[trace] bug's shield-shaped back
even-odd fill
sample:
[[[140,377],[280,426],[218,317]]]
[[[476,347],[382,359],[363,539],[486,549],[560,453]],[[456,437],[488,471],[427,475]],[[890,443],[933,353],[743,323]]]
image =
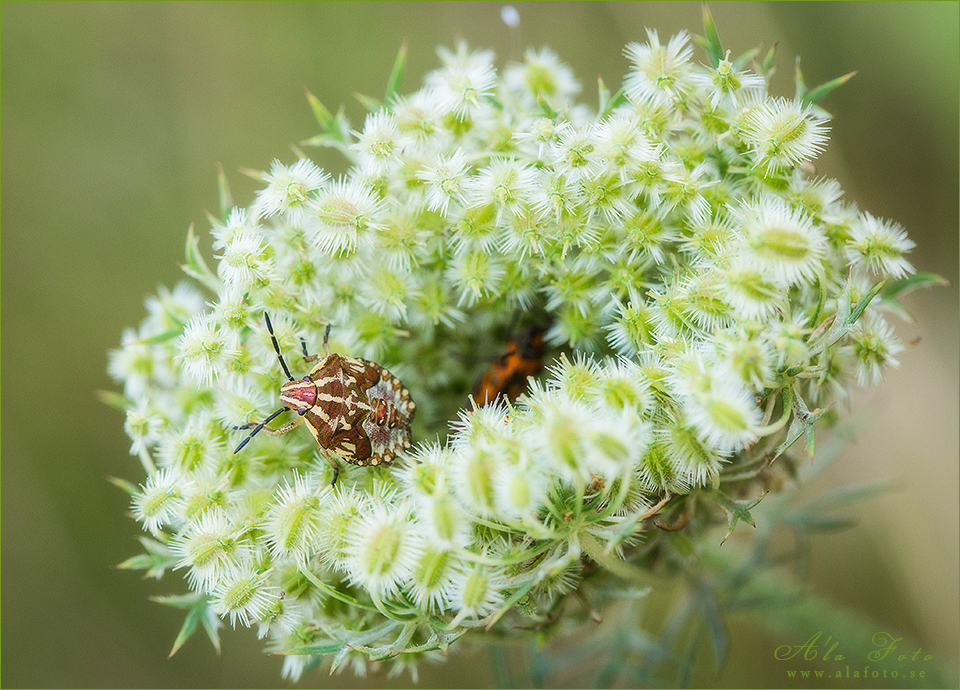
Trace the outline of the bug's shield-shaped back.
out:
[[[365,392],[373,408],[381,410],[382,418],[378,420],[374,415],[370,415],[362,424],[362,429],[371,443],[371,455],[369,464],[373,465],[390,462],[401,452],[410,446],[410,426],[415,415],[416,407],[406,387],[389,371],[372,362],[362,360],[367,368],[378,373],[379,381]],[[378,405],[379,400],[384,404]]]

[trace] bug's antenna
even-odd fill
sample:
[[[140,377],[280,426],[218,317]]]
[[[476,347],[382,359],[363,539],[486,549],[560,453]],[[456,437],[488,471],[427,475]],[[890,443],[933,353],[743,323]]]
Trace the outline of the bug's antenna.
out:
[[[273,346],[277,354],[281,366],[289,381],[295,381],[294,377],[291,374],[280,352],[279,344],[273,330],[272,324],[266,311],[265,310],[264,315],[266,322],[267,328],[270,334]],[[269,419],[272,419],[274,415]]]
[[[239,445],[234,452],[234,454],[238,453],[251,439],[265,427],[265,425],[290,408],[282,407],[273,413],[266,419],[255,427],[251,432]]]

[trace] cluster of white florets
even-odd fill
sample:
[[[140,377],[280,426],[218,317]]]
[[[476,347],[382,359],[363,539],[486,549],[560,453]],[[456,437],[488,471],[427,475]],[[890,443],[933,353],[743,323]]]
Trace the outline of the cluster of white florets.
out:
[[[389,97],[354,133],[341,120],[320,139],[344,152],[352,167],[336,180],[307,159],[272,166],[252,206],[228,211],[212,228],[216,271],[194,256],[187,269],[211,295],[185,284],[148,300],[149,315],[110,358],[110,373],[124,384],[127,432],[149,475],[132,499],[135,513],[168,561],[222,618],[260,627],[276,650],[342,642],[334,664],[371,656],[442,649],[466,627],[491,624],[513,607],[534,618],[581,581],[585,553],[602,565],[641,538],[646,512],[663,497],[718,486],[722,469],[761,437],[783,429],[769,418],[785,388],[812,408],[843,392],[852,376],[874,383],[902,348],[873,303],[854,323],[841,322],[877,281],[913,271],[903,254],[913,246],[899,226],[856,210],[836,183],[805,172],[827,142],[827,114],[811,104],[769,96],[764,77],[723,59],[715,69],[696,63],[685,32],[663,44],[651,31],[645,44],[630,44],[622,99],[601,90],[601,113],[574,102],[581,85],[550,50],[532,51],[498,77],[491,52],[439,51],[442,64],[413,95]],[[282,351],[297,375],[302,337],[315,352],[329,323],[333,350],[382,363],[401,378],[418,403],[418,444],[391,469],[347,469],[334,489],[326,454],[303,429],[276,438],[262,434],[236,455],[232,450],[247,432],[232,427],[262,420],[274,407],[283,377],[262,318],[269,311]],[[564,354],[518,404],[470,408],[463,353],[500,354],[495,331],[533,308],[548,317],[547,343]],[[285,672],[297,678],[314,656],[286,656]],[[447,441],[427,442],[452,421]]]

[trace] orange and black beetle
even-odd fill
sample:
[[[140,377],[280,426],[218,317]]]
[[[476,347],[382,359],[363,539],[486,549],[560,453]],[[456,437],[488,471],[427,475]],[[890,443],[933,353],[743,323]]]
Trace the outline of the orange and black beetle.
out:
[[[544,338],[545,330],[542,326],[532,325],[518,338],[514,338],[509,341],[505,352],[494,360],[489,368],[476,382],[472,391],[472,396],[478,406],[486,405],[501,396],[513,402],[526,390],[528,378],[539,374],[542,369],[545,346]]]

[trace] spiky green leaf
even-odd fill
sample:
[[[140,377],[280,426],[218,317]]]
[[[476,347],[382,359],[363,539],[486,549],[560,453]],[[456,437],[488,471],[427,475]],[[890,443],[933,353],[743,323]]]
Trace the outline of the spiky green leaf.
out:
[[[107,481],[116,486],[132,497],[138,490],[138,487],[133,483],[126,480],[110,476],[107,476]]]
[[[185,324],[181,323],[178,326],[153,336],[139,339],[133,342],[132,344],[143,345],[154,345],[170,341],[180,336],[183,332]]]
[[[728,529],[723,539],[720,543],[723,544],[733,532],[736,526],[741,520],[756,528],[755,520],[750,511],[758,505],[768,492],[761,493],[756,499],[751,500],[739,500],[733,499],[727,496],[722,491],[718,491],[713,497],[715,501],[726,513],[728,517]]]
[[[542,113],[548,118],[555,119],[559,113],[553,109],[542,94],[538,93],[537,96],[537,101]]]
[[[800,65],[800,56],[798,55],[795,62],[795,99],[802,101],[807,91],[804,79]]]
[[[214,293],[219,293],[223,287],[222,282],[210,269],[203,258],[199,248],[199,241],[193,230],[192,223],[188,230],[185,252],[186,256],[186,263],[181,265],[182,270]]]
[[[803,101],[809,103],[814,103],[821,99],[838,87],[844,84],[857,74],[856,70],[849,73],[824,83],[809,90],[803,97]]]
[[[849,315],[845,320],[845,325],[850,326],[857,322],[866,308],[873,299],[880,291],[887,281],[884,279],[875,284],[855,305],[851,304],[851,311]]]
[[[378,627],[364,631],[351,631],[345,630],[336,634],[344,639],[329,640],[318,644],[305,645],[276,653],[282,655],[324,655],[339,652],[345,648],[349,650],[355,647],[366,646],[381,639],[399,626],[399,622],[391,620]]]
[[[336,132],[337,130],[335,119],[328,109],[307,89],[306,93],[310,106],[323,132]]]
[[[221,218],[221,222],[226,223],[230,212],[233,207],[233,202],[227,178],[226,177],[222,165],[217,163],[218,175],[218,192]]]
[[[735,70],[740,71],[749,65],[756,57],[760,52],[760,48],[758,47],[744,52],[732,61],[732,65]]]
[[[168,568],[172,568],[176,565],[177,559],[169,550],[165,544],[148,537],[140,537],[139,541],[145,549],[145,553],[134,556],[117,565],[117,569],[132,570],[145,570],[144,578],[151,578],[160,579]]]
[[[601,76],[598,75],[598,111],[602,113],[605,111],[611,95],[609,90],[606,86]]]
[[[359,102],[371,113],[379,110],[383,104],[375,98],[367,96],[360,93],[356,92],[353,94],[356,99]]]
[[[775,72],[775,60],[778,43],[774,43],[763,59],[762,63],[758,66],[761,75],[768,80],[772,77]]]
[[[126,413],[126,410],[133,405],[133,401],[118,393],[111,391],[96,391],[97,398],[102,402],[122,413]]]
[[[928,272],[920,272],[901,279],[886,283],[880,291],[881,298],[887,302],[904,295],[908,294],[914,290],[921,288],[942,287],[948,287],[950,283],[947,279],[937,274]]]
[[[399,50],[390,75],[383,101],[385,103],[390,103],[394,97],[398,92],[405,66],[408,48],[408,42],[404,39]]]
[[[712,15],[706,2],[702,2],[702,9],[705,37],[698,37],[700,43],[707,53],[712,67],[716,70],[720,61],[725,57]]]
[[[626,95],[624,89],[621,87],[613,96],[601,111],[598,119],[602,120],[610,115],[614,109],[624,102]]]
[[[218,655],[220,651],[220,643],[218,630],[221,624],[219,619],[209,605],[209,599],[204,595],[194,594],[186,595],[172,595],[151,597],[151,600],[161,604],[187,610],[185,620],[176,638],[168,657],[172,657],[195,632],[199,624],[203,627]]]

